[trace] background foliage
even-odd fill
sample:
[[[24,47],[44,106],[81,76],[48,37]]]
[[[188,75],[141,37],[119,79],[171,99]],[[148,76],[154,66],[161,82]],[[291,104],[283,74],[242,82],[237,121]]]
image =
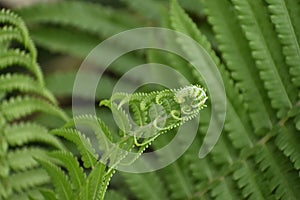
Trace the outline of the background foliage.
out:
[[[299,89],[300,83],[300,2],[293,0],[198,0],[164,1],[160,0],[82,1],[67,0],[49,4],[38,4],[14,10],[25,22],[29,30],[29,35],[21,20],[17,16],[8,21],[2,12],[0,17],[1,27],[0,70],[1,113],[0,190],[1,198],[34,198],[39,195],[38,188],[49,183],[50,179],[32,156],[40,155],[52,149],[63,149],[61,141],[47,133],[47,128],[59,128],[68,117],[63,112],[70,113],[73,81],[81,61],[95,45],[112,35],[131,28],[149,26],[161,26],[185,33],[197,41],[205,48],[219,68],[226,89],[227,99],[227,115],[224,129],[220,139],[211,153],[203,159],[198,159],[198,152],[210,119],[209,108],[202,111],[199,132],[193,144],[181,158],[164,169],[155,172],[143,174],[132,174],[117,172],[111,181],[105,199],[299,199],[300,139]],[[145,62],[156,62],[169,65],[183,74],[193,83],[202,83],[201,77],[193,71],[189,63],[169,53],[152,50],[141,50],[123,56],[113,63],[106,72],[97,92],[97,101],[110,97],[112,89],[118,78],[132,67]],[[172,133],[158,138],[151,147],[152,151],[159,148],[172,139]],[[115,127],[106,109],[99,109],[99,116],[111,127]],[[197,58],[185,43],[179,45],[193,57]],[[37,46],[39,54],[38,58],[29,36]],[[45,79],[41,75],[37,62],[41,64]],[[58,99],[59,105],[64,111],[60,111],[52,94]],[[80,94],[77,98],[85,101],[85,94]],[[37,134],[43,132],[47,139]],[[48,110],[55,116],[50,118]],[[47,190],[43,195],[52,193]]]

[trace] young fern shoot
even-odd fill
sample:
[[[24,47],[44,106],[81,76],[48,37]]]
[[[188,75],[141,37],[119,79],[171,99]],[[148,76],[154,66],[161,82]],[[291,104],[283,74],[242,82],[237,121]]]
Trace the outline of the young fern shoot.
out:
[[[207,96],[204,89],[200,86],[196,85],[192,85],[177,89],[167,89],[160,91],[156,91],[148,93],[136,93],[132,94],[124,93],[116,93],[112,95],[111,99],[101,101],[100,104],[110,108],[114,116],[116,122],[123,134],[123,138],[119,142],[119,146],[124,146],[121,144],[132,142],[132,148],[137,147],[139,156],[151,143],[154,140],[159,136],[171,130],[196,117],[202,109],[206,106],[205,103],[208,97]],[[131,161],[135,161],[136,157]]]
[[[107,106],[113,113],[116,124],[119,126],[121,135],[117,137],[113,137],[113,135],[101,119],[94,116],[80,116],[76,117],[70,122],[60,129],[53,130],[52,134],[62,137],[74,143],[78,149],[83,163],[83,167],[79,165],[76,159],[72,159],[77,162],[63,163],[67,166],[61,166],[61,162],[55,162],[57,155],[66,155],[66,152],[57,152],[47,155],[55,161],[51,163],[42,159],[40,161],[46,169],[53,182],[55,192],[52,192],[53,196],[57,192],[57,199],[72,199],[72,198],[98,200],[103,199],[108,185],[117,165],[123,164],[129,164],[135,161],[145,149],[149,146],[152,141],[160,135],[169,131],[196,117],[202,108],[204,108],[207,97],[204,89],[197,85],[192,85],[177,89],[169,89],[147,93],[136,93],[132,94],[124,93],[116,93],[108,100],[103,100],[100,105]],[[84,130],[92,129],[98,141],[98,149],[96,149],[85,135]],[[80,176],[85,178],[79,182],[80,187],[71,187],[74,185],[73,180]],[[60,185],[60,179],[55,175],[59,172],[64,183]],[[63,193],[63,191],[69,191],[69,194]],[[82,167],[89,169],[83,171]],[[90,172],[84,175],[84,171]],[[133,156],[129,152],[134,152]],[[67,169],[67,173],[62,168]],[[72,169],[77,169],[75,173]]]

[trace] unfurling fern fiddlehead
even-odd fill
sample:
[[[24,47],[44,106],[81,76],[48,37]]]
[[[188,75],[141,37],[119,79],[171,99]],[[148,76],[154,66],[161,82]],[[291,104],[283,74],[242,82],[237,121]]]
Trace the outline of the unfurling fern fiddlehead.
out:
[[[204,90],[198,86],[189,86],[175,90],[169,90],[157,91],[149,93],[137,93],[133,94],[119,93],[114,94],[110,100],[101,101],[100,105],[106,105],[112,110],[113,114],[120,115],[120,111],[124,113],[127,119],[128,126],[122,128],[122,125],[118,125],[124,132],[134,137],[136,146],[142,146],[150,142],[158,136],[163,133],[174,128],[195,117],[204,106],[207,97]],[[144,140],[141,144],[138,139]],[[130,113],[132,113],[133,118],[131,120]],[[143,138],[149,138],[147,139],[142,139]]]
[[[208,100],[204,90],[199,86],[187,86],[180,89],[169,89],[147,93],[136,93],[132,94],[122,93],[114,93],[110,100],[105,100],[100,103],[100,105],[104,105],[110,108],[115,118],[116,122],[123,133],[123,138],[119,143],[128,143],[128,141],[132,141],[134,146],[138,148],[138,152],[137,156],[145,150],[150,145],[153,140],[162,134],[183,124],[183,123],[192,119],[198,115],[200,110],[205,106],[205,101]],[[136,160],[135,156],[132,161]]]
[[[167,132],[196,117],[204,106],[207,99],[204,89],[199,86],[187,86],[180,89],[169,89],[147,93],[136,93],[132,94],[122,93],[116,93],[112,95],[111,99],[101,101],[100,105],[106,106],[111,109],[116,123],[120,129],[120,135],[111,133],[106,125],[99,118],[92,116],[80,116],[76,117],[62,128],[51,131],[54,135],[62,137],[74,143],[79,150],[84,167],[91,170],[86,179],[80,184],[85,186],[74,188],[67,198],[63,193],[59,199],[72,198],[75,192],[78,199],[103,199],[107,187],[116,165],[132,163],[149,146],[152,141],[160,135]],[[92,129],[98,141],[98,149],[96,150],[88,138],[82,132],[86,131],[86,128]],[[66,190],[70,190],[74,176],[73,172],[69,170],[72,166],[78,169],[78,164],[69,164],[64,162],[63,166],[69,173],[70,179],[69,186],[65,185]],[[49,162],[41,160],[41,163],[45,166],[54,182],[58,182],[54,172],[59,168],[54,168]],[[134,157],[129,157],[128,152],[135,152]],[[91,185],[91,182],[97,181],[94,179],[98,179],[98,185]],[[76,175],[82,177],[82,168]],[[57,152],[55,152],[56,157],[50,154],[49,156],[57,160]],[[57,186],[56,190],[59,194],[61,189]],[[64,174],[62,169],[59,174]],[[65,179],[66,183],[69,180]]]

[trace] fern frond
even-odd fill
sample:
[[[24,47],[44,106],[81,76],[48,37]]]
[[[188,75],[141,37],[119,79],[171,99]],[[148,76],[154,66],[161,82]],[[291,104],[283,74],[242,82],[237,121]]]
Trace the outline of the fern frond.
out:
[[[219,165],[215,163],[220,163],[220,161],[217,161],[215,157],[215,147],[212,152],[213,155],[200,160],[197,156],[201,144],[198,142],[201,136],[198,136],[195,141],[192,145],[183,156],[184,161],[185,160],[184,164],[189,167],[190,171],[190,175],[193,180],[196,190],[194,194],[193,193],[193,198],[205,199],[204,196],[210,194],[213,199],[242,199],[241,190],[237,186],[236,182],[231,175],[235,168],[235,164],[230,163],[226,164],[223,162]],[[219,148],[220,143],[217,143],[216,148]],[[224,140],[224,134],[221,139],[219,140]],[[234,160],[233,156],[229,159]],[[231,149],[227,147],[226,151]],[[223,158],[220,160],[228,160]]]
[[[11,146],[21,146],[27,143],[34,142],[41,142],[52,146],[59,149],[64,149],[64,147],[60,141],[56,138],[49,134],[48,135],[48,130],[44,127],[40,125],[32,123],[22,123],[18,124],[15,124],[5,127],[4,132],[4,134],[6,138],[7,143]]]
[[[4,91],[5,92],[10,92],[16,90],[26,93],[26,92],[35,94],[40,95],[51,101],[52,103],[57,104],[56,100],[50,91],[45,88],[39,85],[39,83],[32,78],[28,76],[20,74],[12,74],[8,73],[4,75],[0,75],[0,90]]]
[[[22,171],[28,169],[33,168],[38,166],[38,164],[34,158],[35,157],[45,157],[46,155],[46,150],[43,150],[39,148],[29,147],[28,148],[24,147],[25,148],[14,150],[16,151],[10,151],[7,155],[7,161],[11,169],[12,169],[16,171]]]
[[[187,199],[192,198],[193,194],[194,187],[192,187],[193,183],[192,178],[188,175],[187,171],[190,169],[188,168],[183,169],[183,166],[178,162],[174,162],[166,168],[162,169],[162,173],[168,175],[163,177],[168,184],[167,187],[171,193],[172,200],[173,199]],[[166,156],[169,158],[174,159],[175,157],[174,152],[170,147],[168,150],[163,152],[167,155],[161,155],[159,153],[158,156],[162,157],[168,155]],[[161,137],[159,141],[154,142],[154,146],[156,149],[158,145],[162,145],[167,142],[167,138],[165,137]]]
[[[291,88],[290,78],[286,67],[284,67],[283,57],[280,52],[278,53],[277,49],[282,49],[273,30],[273,28],[269,18],[266,14],[266,7],[263,6],[263,2],[261,1],[255,3],[252,1],[242,1],[232,0],[238,13],[240,22],[244,31],[246,37],[249,41],[249,44],[252,51],[252,56],[256,61],[256,65],[260,72],[260,77],[264,82],[264,86],[268,91],[268,95],[271,100],[271,104],[273,108],[277,109],[277,117],[283,117],[287,110],[292,108],[295,98],[295,94]],[[276,51],[271,50],[276,48]]]
[[[74,199],[74,195],[72,190],[71,185],[68,179],[68,178],[62,170],[48,161],[41,160],[39,157],[38,161],[45,169],[49,175],[52,181],[55,188],[56,194],[59,200],[72,200]]]
[[[60,136],[74,143],[78,149],[80,153],[83,164],[85,168],[94,167],[98,157],[95,152],[95,150],[92,146],[89,139],[85,137],[86,136],[82,134],[78,131],[73,129],[67,128],[62,128],[60,129],[52,130],[50,133],[57,136]]]
[[[156,1],[154,0],[150,0],[146,2],[142,2],[137,0],[121,0],[126,3],[129,8],[140,14],[141,14],[141,16],[146,18],[150,20],[155,20],[159,25],[160,23],[161,25],[164,14],[166,11],[166,7],[164,4],[165,2]]]
[[[235,181],[231,179],[233,178],[231,177],[221,177],[221,181],[213,187],[211,193],[212,197],[217,200],[230,199],[234,200],[235,199],[239,199],[243,198],[239,195],[239,192],[235,186]]]
[[[18,49],[14,49],[16,50],[7,50],[7,51],[2,53],[1,55],[0,62],[0,69],[2,69],[15,65],[19,65],[17,66],[23,67],[31,72],[35,75],[38,80],[40,84],[43,84],[43,77],[40,69],[37,63],[33,62],[32,57],[25,52]]]
[[[102,41],[98,36],[77,30],[58,27],[51,27],[44,25],[40,25],[38,29],[31,30],[31,35],[37,44],[55,53],[57,52],[60,53],[68,54],[84,59],[91,51],[94,48]],[[123,56],[114,62],[112,68],[110,69],[114,71],[119,74],[122,74],[129,70],[132,66],[136,66],[144,62],[137,56],[131,54],[127,54],[129,55]],[[120,48],[117,46],[109,50],[116,51]],[[58,34],[61,37],[57,37]]]
[[[298,133],[295,128],[291,125],[287,125],[286,127],[281,127],[278,132],[278,134],[275,140],[275,142],[278,147],[286,156],[290,158],[291,162],[294,163],[294,166],[296,170],[300,170],[300,154],[297,152],[300,152],[300,148],[298,144],[299,144],[300,137]]]
[[[40,192],[44,198],[44,199],[51,200],[57,200],[57,197],[56,199],[54,191],[46,189],[41,189]]]
[[[65,121],[69,120],[68,119],[68,116],[61,110],[55,106],[47,102],[37,98],[35,98],[28,96],[23,97],[21,96],[16,96],[18,97],[13,97],[8,100],[9,101],[4,101],[0,106],[0,108],[3,112],[4,117],[5,116],[7,120],[12,121],[31,114],[38,111],[44,112],[58,117]]]
[[[16,28],[12,26],[4,26],[0,31],[0,42],[3,43],[12,41],[16,41],[20,43],[24,43],[24,39],[18,28]]]
[[[128,114],[120,107],[117,104],[113,103],[110,105],[109,106],[111,110],[114,115],[116,124],[117,124],[121,131],[125,133],[128,133],[132,128],[129,118]]]
[[[103,186],[104,181],[105,171],[106,166],[99,162],[98,162],[93,169],[89,175],[87,180],[86,187],[85,187],[87,191],[85,191],[85,193],[87,196],[88,197],[83,199],[100,200],[102,199],[102,197],[101,190]]]
[[[200,185],[204,180],[205,182],[207,181],[211,182],[213,180],[215,167],[212,164],[209,160],[208,158],[204,159],[198,159],[198,157],[197,156],[200,145],[194,143],[187,151],[183,156],[183,158],[188,165],[190,171],[191,171],[193,182],[196,182],[196,184],[199,184],[198,182],[200,181]]]
[[[22,19],[11,11],[5,9],[1,9],[0,12],[0,23],[3,24],[9,24],[14,26],[18,28],[24,39],[24,46],[29,50],[31,55],[32,55],[33,60],[35,60],[37,55],[36,50],[32,41],[29,37],[29,35],[26,27]]]
[[[231,71],[231,75],[237,82],[237,86],[244,94],[246,103],[248,104],[249,114],[254,127],[258,131],[264,128],[271,129],[272,117],[268,117],[274,115],[268,102],[268,98],[264,89],[263,84],[258,75],[259,73],[255,66],[255,62],[251,56],[251,51],[248,45],[248,43],[238,23],[236,15],[230,2],[226,0],[222,0],[220,1],[203,1],[209,22],[213,25],[213,27],[222,55],[228,67]]]
[[[235,155],[238,154],[233,150],[231,148],[231,144],[232,146],[231,140],[223,135],[222,136],[221,134],[220,139],[212,151],[212,159],[215,164],[218,165],[226,164],[230,166],[234,164]]]
[[[260,188],[261,183],[254,171],[249,166],[246,162],[248,161],[243,161],[237,168],[233,175],[234,179],[239,181],[238,182],[239,188],[243,189],[242,190],[243,198],[251,199],[253,200],[258,199],[262,200],[267,198],[267,195],[263,192],[261,186]]]
[[[15,173],[9,176],[8,179],[13,190],[17,191],[18,192],[41,185],[48,183],[49,183],[49,177],[45,170],[44,170],[40,168],[36,168],[38,169],[34,169],[28,170],[23,172]]]
[[[31,35],[35,42],[40,46],[50,50],[52,52],[60,52],[65,53],[76,56],[80,58],[85,58],[92,49],[102,41],[97,36],[76,30],[69,29],[63,29],[60,27],[53,27],[45,26],[41,25],[38,29],[31,30]],[[58,34],[61,37],[57,37]]]
[[[76,158],[70,153],[62,151],[56,151],[49,153],[49,155],[52,158],[59,160],[61,165],[67,169],[72,185],[72,189],[76,191],[80,190],[80,189],[85,183],[86,176],[85,175],[82,168],[80,167],[78,162]]]
[[[292,75],[294,84],[299,87],[300,85],[299,79],[300,73],[299,65],[300,59],[300,43],[299,43],[296,35],[296,31],[293,25],[293,24],[286,2],[283,0],[267,0],[268,4],[269,4],[268,8],[272,14],[271,19],[272,21],[275,25],[279,40],[283,46],[283,54],[285,55],[286,61],[290,68],[290,74]]]
[[[1,198],[7,198],[11,196],[12,192],[12,187],[11,189],[10,184],[8,180],[7,179],[3,179],[3,177],[0,183],[0,190]]]
[[[41,195],[39,190],[34,188],[32,189],[31,189],[25,192],[22,192],[14,194],[11,197],[11,199],[26,200],[36,200],[43,199],[43,196]]]
[[[16,12],[27,22],[36,23],[52,23],[64,25],[68,25],[73,26],[91,33],[99,34],[99,33],[105,37],[112,35],[133,27],[139,24],[137,20],[121,10],[116,11],[107,7],[103,7],[98,4],[77,1],[73,2],[61,2],[50,4],[40,4],[27,8],[21,9]]]
[[[171,176],[166,177],[169,183],[173,183],[174,184],[170,184],[169,187],[172,192],[172,197],[176,199],[187,198],[191,197],[192,195],[192,189],[193,191],[192,185],[190,181],[190,178],[185,175],[181,170],[180,166],[176,163],[174,163],[169,167],[164,170]]]
[[[208,52],[215,63],[220,63],[219,59],[213,51],[210,43],[205,36],[201,34],[196,25],[188,16],[180,6],[176,0],[172,0],[171,2],[170,9],[170,16],[169,16],[171,23],[172,28],[176,30],[177,31],[184,33],[188,35],[193,39],[195,40]],[[188,49],[188,44],[182,44],[181,42],[182,47],[186,49]],[[193,59],[196,57],[192,57],[192,52],[187,51],[188,55]]]
[[[26,27],[23,20],[10,11],[0,10],[0,67],[1,71],[0,78],[0,91],[1,95],[0,100],[0,139],[1,143],[0,156],[0,199],[28,199],[41,198],[40,193],[35,188],[49,183],[50,180],[48,175],[34,159],[35,156],[40,157],[45,157],[47,151],[53,148],[64,149],[62,143],[56,138],[48,133],[48,130],[44,127],[29,121],[34,121],[34,117],[27,116],[37,111],[52,114],[63,120],[67,120],[67,115],[57,107],[57,103],[54,97],[44,86],[44,82],[40,67],[37,63],[37,55],[36,50],[30,38]],[[28,120],[28,124],[23,122]]]
[[[204,89],[199,86],[195,86],[188,86],[178,89],[168,89],[156,92],[144,93],[135,93],[131,95],[119,93],[113,94],[110,100],[105,100],[100,103],[100,105],[105,105],[111,108],[112,112],[117,115],[116,119],[117,123],[124,132],[132,132],[132,135],[135,135],[136,139],[144,136],[156,138],[160,134],[164,133],[181,125],[197,116],[201,109],[205,108],[205,102],[207,99]],[[142,126],[138,126],[128,118],[131,114],[123,108],[127,105],[131,105],[133,104],[140,105],[134,108],[140,110],[140,112],[145,112],[147,117],[146,123]],[[148,142],[152,142],[151,138]],[[141,144],[146,144],[147,142]]]
[[[111,190],[108,190],[105,196],[104,200],[117,200],[115,199],[122,200],[128,200],[124,197],[126,196],[123,196],[115,190],[109,189]]]
[[[173,28],[178,31],[179,31],[188,35],[198,42],[209,54],[219,68],[219,70],[222,76],[224,85],[226,90],[227,100],[227,115],[226,119],[225,128],[229,133],[230,138],[233,140],[233,144],[238,148],[244,147],[243,144],[247,144],[249,146],[253,146],[254,139],[252,133],[252,127],[250,123],[247,115],[247,111],[244,107],[241,99],[237,90],[229,76],[228,72],[225,71],[224,66],[220,64],[220,60],[216,55],[206,37],[198,30],[196,26],[184,11],[181,9],[176,1],[172,1],[171,8],[171,15],[170,15]],[[191,54],[191,58],[197,59],[197,54],[190,50],[189,44],[181,44],[183,49],[187,52]]]
[[[132,174],[122,173],[122,177],[124,177],[126,182],[129,187],[139,199],[144,200],[156,200],[167,199],[167,194],[165,189],[164,188],[162,181],[153,171],[152,173],[142,174]]]
[[[137,103],[134,102],[130,104],[131,110],[132,108],[133,115],[133,119],[135,123],[137,123],[138,126],[142,126],[142,125],[146,124],[147,118],[147,112],[144,112],[146,111],[140,109],[140,105]]]
[[[66,128],[70,128],[74,126],[74,125],[79,126],[79,127],[84,126],[88,128],[92,129],[97,138],[98,142],[99,150],[104,152],[109,151],[110,148],[112,148],[112,135],[110,132],[110,131],[104,122],[100,119],[94,116],[88,115],[85,115],[81,116],[77,116],[73,118],[73,120],[66,124],[65,125],[64,127]]]
[[[247,110],[243,109],[243,106],[238,96],[239,95],[232,84],[232,81],[228,77],[228,73],[224,70],[224,66],[219,64],[219,60],[215,54],[211,49],[211,47],[207,40],[201,34],[196,27],[183,11],[174,0],[171,9],[171,14],[173,10],[173,14],[171,15],[171,19],[173,22],[173,26],[176,30],[180,31],[189,35],[194,39],[198,41],[202,46],[211,56],[218,66],[222,76],[224,83],[228,99],[227,111],[229,115],[227,115],[225,124],[225,128],[229,133],[229,137],[232,141],[235,146],[240,149],[248,149],[242,144],[247,144],[248,147],[252,147],[255,145],[256,137],[252,133],[253,131],[247,115]],[[245,199],[246,196],[261,198],[262,199],[265,197],[262,195],[265,191],[261,191],[260,188],[262,184],[261,180],[255,179],[249,180],[249,178],[245,178],[247,173],[257,173],[257,169],[253,168],[250,162],[244,162],[244,172],[239,175],[240,176],[235,176],[235,179],[238,183],[239,188],[241,188]],[[217,144],[216,149],[217,150],[212,152],[216,158],[223,158],[219,162],[226,162],[227,159],[224,159],[223,157],[227,158],[230,151],[230,155],[234,150],[230,150],[231,146],[229,142],[224,143],[223,139],[221,139],[226,146],[222,147]],[[182,44],[185,51],[190,52],[192,58],[196,58],[195,52],[189,51],[189,46],[186,44]],[[236,127],[241,127],[237,130]],[[263,128],[260,132],[265,130]]]
[[[272,153],[277,150],[273,148],[267,148],[264,146],[257,149],[256,157],[256,161],[259,165],[262,171],[264,171],[265,175],[269,181],[270,193],[275,193],[276,198],[279,199],[283,198],[286,199],[299,199],[299,192],[298,194],[299,187],[295,187],[299,180],[298,173],[293,168],[292,164],[286,160],[289,160],[279,152],[275,154]]]

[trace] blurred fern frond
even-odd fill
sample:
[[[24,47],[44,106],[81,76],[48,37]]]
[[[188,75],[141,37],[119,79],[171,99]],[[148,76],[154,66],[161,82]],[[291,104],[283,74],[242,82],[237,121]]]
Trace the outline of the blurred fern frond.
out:
[[[59,108],[56,100],[50,91],[44,85],[44,81],[42,73],[37,61],[37,53],[23,21],[17,15],[3,8],[0,12],[1,35],[0,36],[0,83],[0,91],[1,95],[0,104],[0,127],[1,148],[0,155],[0,199],[28,199],[30,195],[35,196],[40,196],[37,187],[49,183],[50,180],[47,174],[34,158],[38,156],[44,157],[49,149],[65,149],[59,140],[48,133],[47,124],[39,124],[35,122],[35,114],[44,112],[59,118],[62,124],[69,117]]]

